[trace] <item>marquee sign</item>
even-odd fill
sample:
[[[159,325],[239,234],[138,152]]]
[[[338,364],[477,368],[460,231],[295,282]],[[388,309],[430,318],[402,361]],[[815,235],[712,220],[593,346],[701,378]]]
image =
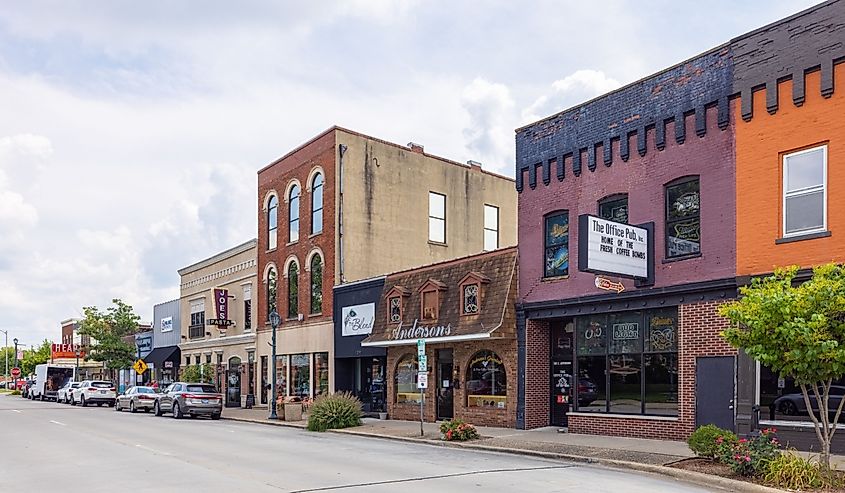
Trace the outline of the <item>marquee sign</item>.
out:
[[[651,280],[653,276],[653,222],[642,225],[630,225],[590,215],[579,215],[578,244],[578,262],[580,271],[644,280]]]
[[[51,346],[51,359],[70,358],[77,358],[76,351],[80,351],[79,357],[84,359],[85,353],[81,346],[77,344],[57,344],[53,343]]]

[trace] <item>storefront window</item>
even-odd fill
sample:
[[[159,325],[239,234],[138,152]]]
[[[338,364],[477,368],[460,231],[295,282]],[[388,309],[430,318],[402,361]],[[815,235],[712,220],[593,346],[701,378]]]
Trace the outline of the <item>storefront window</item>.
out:
[[[506,408],[507,384],[506,371],[501,359],[497,354],[491,351],[484,350],[477,353],[470,359],[468,368],[466,386],[468,407],[480,407],[502,409]]]
[[[626,312],[580,318],[576,321],[577,359],[577,372],[579,376],[577,391],[578,410],[584,412],[606,412],[622,414],[645,414],[678,416],[677,345],[676,339],[677,317],[677,308],[659,310]]]
[[[290,395],[306,398],[310,397],[310,354],[296,354],[291,356],[291,384]]]
[[[397,365],[396,374],[396,402],[400,404],[405,403],[421,403],[421,394],[417,388],[416,382],[417,372],[417,361],[415,356],[409,354],[402,357]]]
[[[781,378],[767,367],[759,365],[759,403],[761,410],[760,419],[764,421],[769,420],[807,422],[811,422],[801,389],[792,378]],[[841,401],[845,396],[845,378],[833,381],[830,391],[828,406],[831,422]],[[812,408],[817,419],[819,407],[811,387],[807,387]],[[845,414],[839,418],[840,427],[845,421]],[[823,391],[819,389],[820,397]]]
[[[328,394],[329,388],[329,360],[328,353],[314,353],[314,388],[313,395],[316,397],[322,395]]]
[[[287,379],[288,355],[277,355],[276,364],[276,383],[278,396],[288,395],[287,388]]]

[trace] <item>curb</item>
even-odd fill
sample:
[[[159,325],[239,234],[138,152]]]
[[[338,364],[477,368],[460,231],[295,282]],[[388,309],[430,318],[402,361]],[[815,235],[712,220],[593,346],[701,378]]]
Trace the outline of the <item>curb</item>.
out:
[[[749,493],[782,493],[786,490],[778,489],[747,482],[659,465],[646,464],[615,459],[608,459],[558,453],[466,443],[439,441],[375,433],[357,431],[353,429],[326,430],[330,433],[343,434],[369,438],[397,441],[440,447],[460,448],[505,454],[525,456],[557,460],[564,460],[583,464],[598,465],[613,469],[630,470],[669,477],[701,486],[716,487],[727,491]],[[293,424],[282,421],[273,422],[246,418],[223,417],[228,420],[301,429],[305,429],[304,425]]]

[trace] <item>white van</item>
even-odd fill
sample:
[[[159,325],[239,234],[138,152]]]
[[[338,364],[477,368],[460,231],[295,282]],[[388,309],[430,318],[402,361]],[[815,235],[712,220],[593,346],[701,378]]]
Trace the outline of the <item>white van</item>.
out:
[[[68,382],[74,380],[75,376],[75,368],[71,366],[48,364],[36,365],[35,372],[35,384],[30,390],[31,399],[38,399],[42,401],[49,399],[56,400],[58,390]]]

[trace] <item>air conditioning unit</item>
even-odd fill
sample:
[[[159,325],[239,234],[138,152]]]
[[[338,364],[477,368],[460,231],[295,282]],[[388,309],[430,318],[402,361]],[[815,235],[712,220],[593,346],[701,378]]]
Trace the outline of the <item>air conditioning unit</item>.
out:
[[[304,315],[300,313],[299,313],[297,318],[298,318],[299,321],[303,321],[304,319]]]

